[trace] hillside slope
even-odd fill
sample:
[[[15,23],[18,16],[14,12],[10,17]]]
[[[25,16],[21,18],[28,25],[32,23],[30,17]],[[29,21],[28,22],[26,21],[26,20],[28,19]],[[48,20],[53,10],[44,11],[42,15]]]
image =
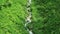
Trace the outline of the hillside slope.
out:
[[[32,23],[31,23],[26,26],[30,29],[32,29],[34,34],[60,34],[60,0],[32,0],[31,8],[32,10],[32,16],[31,20],[32,18]],[[8,0],[10,1],[6,0],[0,0],[0,34],[28,34],[28,33],[24,27],[25,21],[26,16],[28,15],[26,11],[26,6],[27,0]]]

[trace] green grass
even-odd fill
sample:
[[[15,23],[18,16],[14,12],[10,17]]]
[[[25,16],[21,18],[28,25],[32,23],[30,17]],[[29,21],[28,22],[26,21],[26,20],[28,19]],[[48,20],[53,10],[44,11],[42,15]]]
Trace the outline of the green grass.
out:
[[[9,1],[11,4],[10,8],[8,5],[4,6],[2,6],[2,9],[0,11],[0,34],[27,34],[29,33],[25,30],[24,25],[25,21],[24,21],[27,14],[26,13],[26,6],[25,8],[26,4],[26,1],[28,0],[11,0]],[[5,2],[8,0],[4,1],[6,0],[0,0],[0,5],[4,5],[8,2]],[[2,1],[2,2],[1,3],[1,1]],[[24,3],[23,4],[23,2],[24,2]]]

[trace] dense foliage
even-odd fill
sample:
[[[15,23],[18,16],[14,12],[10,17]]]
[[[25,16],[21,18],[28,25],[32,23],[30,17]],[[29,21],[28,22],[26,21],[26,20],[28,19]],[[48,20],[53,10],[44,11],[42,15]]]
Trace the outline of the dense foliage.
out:
[[[33,29],[34,34],[60,34],[60,7],[59,9],[60,5],[60,0],[31,0],[33,1],[31,7],[32,5],[32,12],[33,16],[32,14],[33,18],[32,21],[33,19],[32,23]]]
[[[31,20],[32,18],[32,23],[31,23],[26,26],[30,29],[32,29],[34,34],[60,34],[60,0],[32,0],[31,8],[32,10],[32,16]],[[0,34],[28,34],[28,33],[24,27],[25,21],[25,17],[27,16],[26,7],[27,0],[8,0],[10,1],[6,0],[0,0]]]

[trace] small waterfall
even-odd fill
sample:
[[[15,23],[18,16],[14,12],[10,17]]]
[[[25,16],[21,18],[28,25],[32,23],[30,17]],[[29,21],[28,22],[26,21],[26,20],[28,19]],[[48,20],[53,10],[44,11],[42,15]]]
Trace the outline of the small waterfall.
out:
[[[31,0],[28,0],[27,5],[28,16],[27,16],[25,20],[26,22],[24,26],[25,26],[25,27],[29,33],[29,34],[33,34],[32,30],[31,30],[28,28],[27,27],[28,24],[32,22],[31,21],[32,14],[30,6],[31,4]]]

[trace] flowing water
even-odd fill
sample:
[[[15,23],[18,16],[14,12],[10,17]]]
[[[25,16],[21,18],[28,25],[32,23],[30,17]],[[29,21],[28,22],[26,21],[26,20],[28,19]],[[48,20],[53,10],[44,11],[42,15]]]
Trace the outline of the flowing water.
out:
[[[31,4],[31,0],[28,0],[27,5],[28,16],[26,17],[25,22],[26,20],[25,27],[29,33],[29,34],[33,34],[32,30],[29,30],[29,28],[27,28],[27,25],[32,22],[31,21],[32,14],[30,6]]]

